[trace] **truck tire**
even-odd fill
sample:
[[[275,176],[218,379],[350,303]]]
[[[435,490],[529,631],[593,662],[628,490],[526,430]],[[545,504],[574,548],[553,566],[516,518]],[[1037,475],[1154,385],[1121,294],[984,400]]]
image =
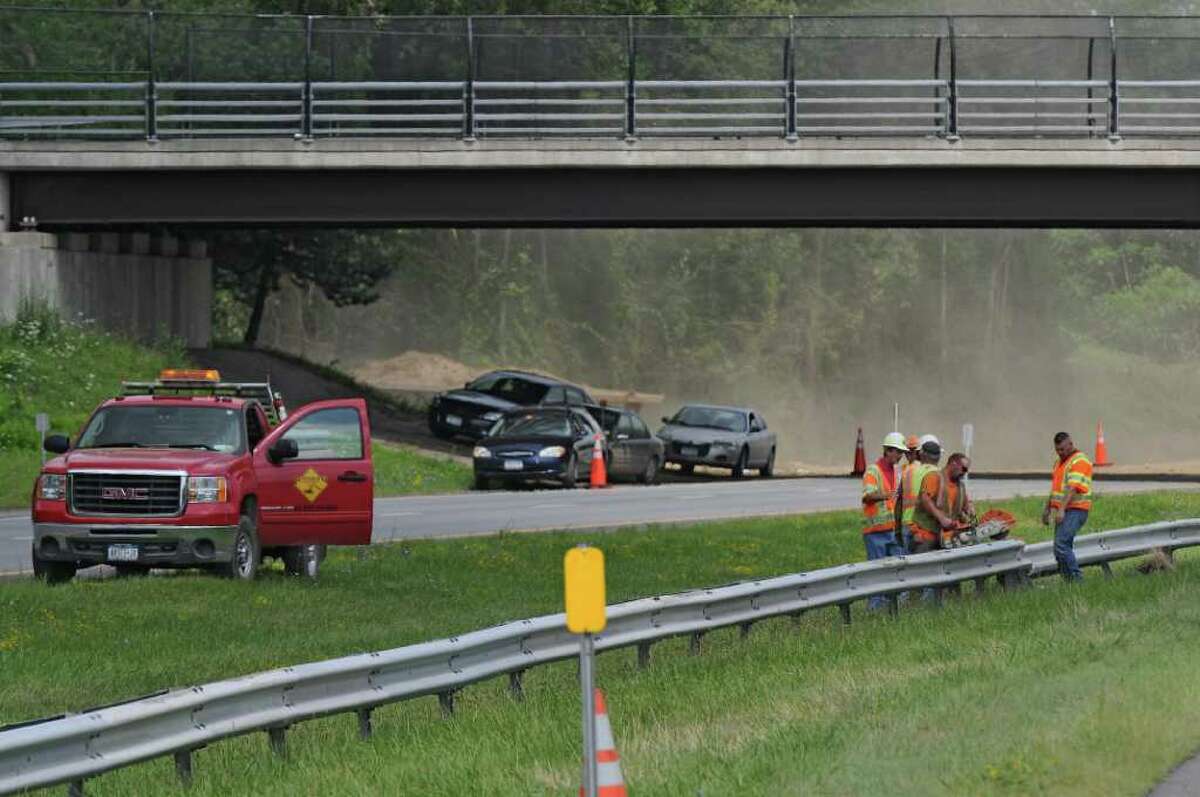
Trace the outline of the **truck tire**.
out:
[[[31,546],[31,555],[33,566],[33,570],[35,578],[43,581],[47,584],[67,583],[75,576],[77,568],[75,563],[41,559],[38,555],[36,548]]]
[[[578,478],[578,461],[575,453],[573,451],[569,456],[561,478],[561,484],[564,489],[572,489],[576,486],[576,482]]]
[[[652,485],[657,481],[660,467],[658,457],[652,456],[649,460],[646,467],[640,477],[641,482],[645,485]]]
[[[233,540],[233,549],[230,561],[216,566],[218,572],[225,577],[243,581],[251,581],[256,577],[261,558],[261,549],[254,521],[249,515],[242,515]]]
[[[325,558],[326,546],[317,544],[289,546],[284,549],[282,557],[286,573],[290,575],[303,575],[313,580],[317,577],[321,561]]]

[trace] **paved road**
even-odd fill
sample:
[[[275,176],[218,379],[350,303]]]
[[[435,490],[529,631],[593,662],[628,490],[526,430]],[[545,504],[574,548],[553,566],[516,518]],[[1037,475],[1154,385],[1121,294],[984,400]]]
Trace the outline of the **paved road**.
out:
[[[374,543],[416,538],[481,535],[505,531],[593,528],[731,518],[793,514],[856,507],[860,488],[858,480],[840,478],[829,479],[717,481],[664,485],[653,487],[621,486],[602,491],[529,490],[378,499],[376,503]],[[27,570],[32,532],[28,515],[0,515],[0,573]],[[1042,495],[1046,488],[1045,480],[1027,481],[973,479],[972,494],[978,498],[1004,498],[1019,495]],[[1151,482],[1113,482],[1096,486],[1099,493],[1138,492],[1165,488],[1164,484]],[[1168,489],[1197,489],[1200,485],[1171,484]]]

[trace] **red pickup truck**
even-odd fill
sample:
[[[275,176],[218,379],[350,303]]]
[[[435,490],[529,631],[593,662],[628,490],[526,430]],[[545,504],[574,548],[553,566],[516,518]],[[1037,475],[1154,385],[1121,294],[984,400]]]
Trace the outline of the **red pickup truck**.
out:
[[[32,559],[35,575],[51,583],[70,580],[79,568],[107,562],[126,575],[158,568],[206,568],[236,579],[253,579],[264,555],[282,559],[287,572],[315,576],[326,545],[368,545],[373,521],[373,475],[368,414],[362,398],[314,402],[288,416],[269,384],[222,383],[216,371],[166,371],[156,383],[126,383],[125,395],[107,400],[95,410],[74,443],[61,434],[46,437],[45,449],[58,455],[46,463],[34,487]]]

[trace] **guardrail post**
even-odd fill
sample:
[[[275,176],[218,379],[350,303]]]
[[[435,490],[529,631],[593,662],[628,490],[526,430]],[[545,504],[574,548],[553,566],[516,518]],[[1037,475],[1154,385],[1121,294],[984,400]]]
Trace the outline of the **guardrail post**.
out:
[[[634,17],[630,14],[627,18],[627,46],[626,50],[627,62],[626,100],[625,123],[625,141],[634,141],[637,135],[636,116],[636,38]]]
[[[475,46],[473,32],[473,17],[467,16],[465,20],[465,33],[467,54],[466,65],[466,74],[463,93],[463,137],[467,142],[476,140],[475,115],[475,93],[476,67]]]
[[[368,708],[360,709],[356,712],[358,723],[359,736],[361,740],[366,740],[370,738],[373,732],[372,721],[372,710]]]
[[[785,42],[784,63],[784,78],[786,83],[785,92],[786,110],[785,139],[790,142],[798,141],[796,110],[795,59],[795,24],[794,15],[789,15],[789,33]]]
[[[949,95],[948,102],[946,136],[948,141],[959,141],[958,120],[958,97],[957,74],[956,41],[953,17],[947,17],[949,53],[949,72],[948,91]]]
[[[851,608],[849,603],[839,604],[839,608],[843,625],[851,625]]]
[[[689,653],[692,655],[700,655],[702,652],[702,645],[704,634],[704,632],[697,632],[691,633],[689,643]]]
[[[974,579],[975,589],[975,595],[983,595],[986,590],[986,586],[987,576],[981,576]]]
[[[509,673],[509,691],[512,698],[519,702],[524,700],[523,682],[524,670],[520,670]]]
[[[447,719],[453,716],[454,712],[454,700],[455,692],[452,690],[438,692],[438,699],[443,719]]]
[[[192,756],[192,749],[175,752],[174,757],[175,770],[177,777],[183,786],[187,787],[191,785],[193,779]]]
[[[639,643],[637,646],[637,664],[638,668],[643,670],[649,668],[651,661],[651,649],[652,645],[649,643]]]
[[[1094,90],[1091,84],[1094,78],[1094,59],[1095,37],[1089,37],[1088,42],[1088,49],[1086,79],[1088,83],[1087,90],[1088,103],[1086,107],[1086,113],[1087,125],[1089,129],[1089,137],[1093,137],[1094,120],[1094,110],[1092,101],[1094,98]]]
[[[282,757],[286,757],[286,726],[273,727],[268,729],[269,744],[272,752],[278,756]]]
[[[791,617],[793,625],[799,626],[801,623],[805,612],[802,610],[791,613],[789,616]]]
[[[1116,30],[1115,17],[1109,16],[1110,49],[1109,124],[1109,140],[1115,142],[1121,140],[1119,118],[1119,94],[1118,71],[1118,40]]]
[[[1114,576],[1109,562],[1105,561],[1101,561],[1099,565],[1105,577],[1106,578],[1110,579]]]
[[[889,616],[894,618],[898,617],[899,611],[899,597],[898,593],[892,593],[887,596],[887,607]]]
[[[749,636],[753,626],[753,622],[744,622],[739,624],[739,639],[745,639]]]
[[[312,15],[307,15],[305,21],[305,49],[304,72],[304,83],[302,91],[302,108],[301,131],[305,141],[311,141],[313,137],[313,101],[312,68],[313,30],[314,20]]]
[[[67,793],[68,797],[84,797],[85,794],[83,778],[69,783]]]
[[[156,58],[156,19],[154,11],[147,11],[147,77],[145,107],[145,126],[146,140],[152,142],[157,141],[157,119],[156,72],[155,68]]]

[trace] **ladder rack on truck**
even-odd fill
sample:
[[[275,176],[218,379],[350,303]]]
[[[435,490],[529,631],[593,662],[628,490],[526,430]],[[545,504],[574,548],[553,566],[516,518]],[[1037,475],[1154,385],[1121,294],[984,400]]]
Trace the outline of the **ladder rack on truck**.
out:
[[[263,408],[272,429],[287,418],[287,414],[281,394],[273,390],[269,382],[253,383],[221,382],[219,373],[214,370],[181,370],[169,369],[162,372],[156,382],[122,382],[122,396],[144,395],[155,396],[224,396],[255,400]]]

